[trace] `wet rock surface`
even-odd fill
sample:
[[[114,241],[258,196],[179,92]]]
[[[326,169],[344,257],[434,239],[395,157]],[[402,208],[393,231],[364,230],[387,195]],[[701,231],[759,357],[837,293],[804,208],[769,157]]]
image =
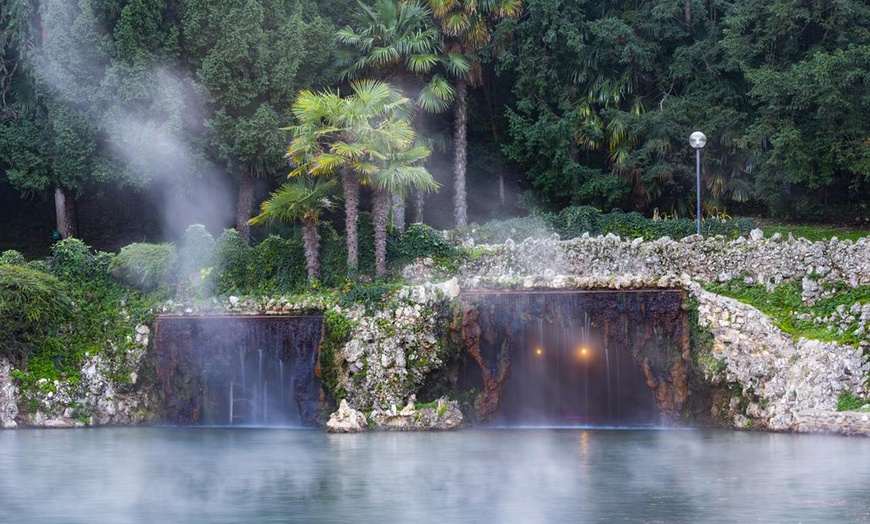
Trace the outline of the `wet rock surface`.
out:
[[[18,416],[17,397],[18,391],[11,378],[12,366],[8,360],[4,359],[0,359],[0,428],[7,429],[13,429],[17,427],[16,417]]]
[[[326,425],[328,433],[353,433],[365,431],[369,428],[365,415],[361,412],[350,408],[346,400],[342,399],[338,410],[331,414]]]

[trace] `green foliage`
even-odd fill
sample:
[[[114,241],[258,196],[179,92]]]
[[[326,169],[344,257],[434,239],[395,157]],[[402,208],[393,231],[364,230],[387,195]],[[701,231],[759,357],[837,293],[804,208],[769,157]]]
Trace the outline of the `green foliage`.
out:
[[[40,379],[55,380],[65,379],[74,382],[78,380],[81,361],[88,355],[104,354],[115,365],[110,371],[110,378],[125,381],[130,371],[125,358],[134,343],[134,325],[141,323],[149,324],[153,319],[153,304],[166,297],[161,294],[144,295],[119,283],[109,272],[113,259],[105,253],[93,254],[87,246],[77,239],[64,239],[53,246],[53,260],[47,267],[63,284],[62,290],[51,289],[54,297],[64,297],[72,307],[71,313],[64,315],[59,312],[44,322],[51,330],[28,329],[23,336],[31,341],[25,370],[17,375],[24,389],[35,387]],[[54,318],[62,325],[52,324]]]
[[[441,263],[455,263],[454,259],[458,256],[458,252],[452,245],[441,233],[427,225],[416,223],[409,226],[405,232],[392,235],[388,238],[388,260],[395,265],[403,265],[411,262],[421,257],[428,256],[433,258]]]
[[[837,400],[837,411],[861,411],[863,406],[870,404],[870,400],[855,395],[850,391],[846,390],[840,394]]]
[[[175,248],[170,244],[154,244],[134,243],[122,248],[114,260],[111,272],[130,286],[145,290],[152,290],[162,286],[168,286],[172,278],[172,272],[175,266],[176,258]]]
[[[344,315],[328,309],[324,314],[324,336],[320,347],[319,376],[325,389],[330,392],[336,403],[345,397],[345,393],[339,386],[339,381],[343,373],[339,359],[340,351],[350,338],[353,325],[350,319]]]
[[[42,343],[46,338],[57,334],[61,325],[70,319],[72,312],[72,301],[66,293],[63,285],[53,276],[26,267],[7,265],[0,265],[0,338],[3,342],[0,355],[11,359],[15,362],[20,362],[41,349]]]
[[[349,286],[342,294],[339,299],[339,304],[344,307],[352,307],[358,304],[364,305],[367,311],[378,309],[384,305],[390,294],[401,288],[402,284],[397,282],[380,282],[376,281],[371,283],[356,283]]]
[[[215,240],[202,224],[193,224],[187,228],[181,241],[181,245],[178,251],[178,262],[179,294],[185,294],[190,292],[201,294],[209,290],[203,285],[208,283],[207,278],[214,262],[214,250]]]
[[[250,274],[253,255],[253,249],[242,239],[240,234],[234,229],[226,229],[218,239],[214,249],[213,269],[209,276],[215,293],[242,292],[251,286]]]
[[[857,229],[848,229],[841,227],[818,225],[800,225],[778,224],[765,224],[760,227],[768,237],[778,232],[786,239],[790,233],[795,238],[804,238],[811,241],[827,241],[836,236],[839,240],[849,240],[856,241],[861,238],[870,235],[870,231]]]
[[[62,280],[67,281],[80,281],[99,277],[107,274],[113,260],[113,255],[106,253],[92,253],[89,247],[80,240],[73,238],[68,238],[58,242],[52,246],[51,272]]]
[[[249,282],[254,283],[256,293],[288,293],[302,286],[306,281],[304,250],[302,242],[296,239],[291,240],[271,235],[252,249],[251,264],[252,272]]]
[[[12,265],[23,266],[26,262],[24,256],[19,252],[15,250],[8,250],[0,253],[0,265]]]
[[[529,217],[490,222],[482,225],[473,225],[456,232],[460,237],[469,234],[479,243],[501,243],[509,238],[515,241],[520,241],[526,238],[544,237],[556,232],[563,240],[580,237],[586,232],[593,236],[612,233],[626,239],[643,238],[648,240],[667,236],[677,239],[696,234],[696,221],[687,219],[652,220],[636,212],[625,213],[615,210],[609,213],[601,213],[598,209],[588,206],[571,206],[558,213],[542,213]],[[702,221],[702,234],[706,236],[721,235],[731,238],[748,234],[755,226],[755,220],[747,218],[721,220],[714,218],[709,218]]]

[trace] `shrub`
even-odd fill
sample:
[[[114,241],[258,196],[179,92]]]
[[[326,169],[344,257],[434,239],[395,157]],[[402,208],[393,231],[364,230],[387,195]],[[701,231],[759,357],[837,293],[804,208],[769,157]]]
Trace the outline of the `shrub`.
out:
[[[272,235],[253,248],[251,261],[252,271],[251,275],[252,289],[261,293],[284,293],[292,291],[306,282],[307,278],[303,245],[300,240],[291,240]]]
[[[112,267],[112,273],[129,285],[145,290],[152,290],[158,287],[166,287],[171,283],[173,270],[176,260],[175,248],[169,244],[155,244],[135,243],[124,247],[115,258]]]
[[[67,295],[63,286],[55,277],[39,271],[20,266],[2,265],[0,269],[0,337],[2,354],[16,361],[28,356],[39,348],[41,340],[55,332],[62,323],[70,318],[72,312],[71,301]]]
[[[101,253],[95,254],[91,252],[90,247],[78,239],[68,238],[55,243],[52,247],[52,259],[50,265],[53,274],[64,280],[87,280],[102,276],[107,275],[114,257],[108,253]]]
[[[215,292],[219,293],[247,290],[251,283],[251,263],[253,252],[252,248],[247,245],[235,229],[225,229],[215,244],[213,261],[214,265],[210,276]]]
[[[10,265],[25,266],[26,261],[23,255],[19,252],[15,250],[8,250],[0,254],[0,265]]]
[[[388,239],[388,259],[392,264],[401,265],[411,262],[421,257],[430,256],[443,262],[457,256],[457,251],[438,231],[424,224],[417,223],[411,225],[404,233],[391,235]]]

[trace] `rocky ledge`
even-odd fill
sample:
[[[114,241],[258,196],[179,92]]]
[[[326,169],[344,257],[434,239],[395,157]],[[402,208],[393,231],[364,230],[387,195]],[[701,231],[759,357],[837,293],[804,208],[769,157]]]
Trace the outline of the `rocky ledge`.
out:
[[[456,402],[440,398],[436,402],[418,408],[412,399],[401,411],[394,406],[387,410],[375,410],[367,417],[361,412],[350,407],[345,399],[341,401],[339,409],[331,415],[327,425],[327,431],[333,433],[352,433],[366,431],[370,429],[393,431],[417,431],[450,430],[459,428],[463,422],[463,416]]]
[[[864,412],[843,412],[821,411],[813,411],[796,414],[797,422],[795,428],[798,432],[817,433],[832,433],[846,435],[857,435],[870,437],[870,413]]]

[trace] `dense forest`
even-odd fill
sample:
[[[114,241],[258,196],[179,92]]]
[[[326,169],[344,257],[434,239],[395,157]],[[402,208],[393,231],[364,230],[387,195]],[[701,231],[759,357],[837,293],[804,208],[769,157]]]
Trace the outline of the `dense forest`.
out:
[[[406,206],[410,221],[424,221],[440,228],[580,205],[678,217],[694,217],[695,157],[687,136],[699,129],[709,138],[702,154],[703,213],[849,221],[868,216],[870,163],[870,6],[865,0],[404,0],[351,3],[338,0],[0,0],[0,218],[0,247],[27,250],[26,244],[50,245],[52,237],[76,236],[112,250],[128,242],[173,239],[196,221],[215,231],[234,226],[246,242],[266,232],[248,221],[280,227],[282,221],[300,221],[306,241],[317,242],[317,229],[305,227],[325,217],[355,236],[357,212],[371,209],[377,239],[390,220],[401,229]],[[353,267],[355,250],[348,242],[348,264]]]

